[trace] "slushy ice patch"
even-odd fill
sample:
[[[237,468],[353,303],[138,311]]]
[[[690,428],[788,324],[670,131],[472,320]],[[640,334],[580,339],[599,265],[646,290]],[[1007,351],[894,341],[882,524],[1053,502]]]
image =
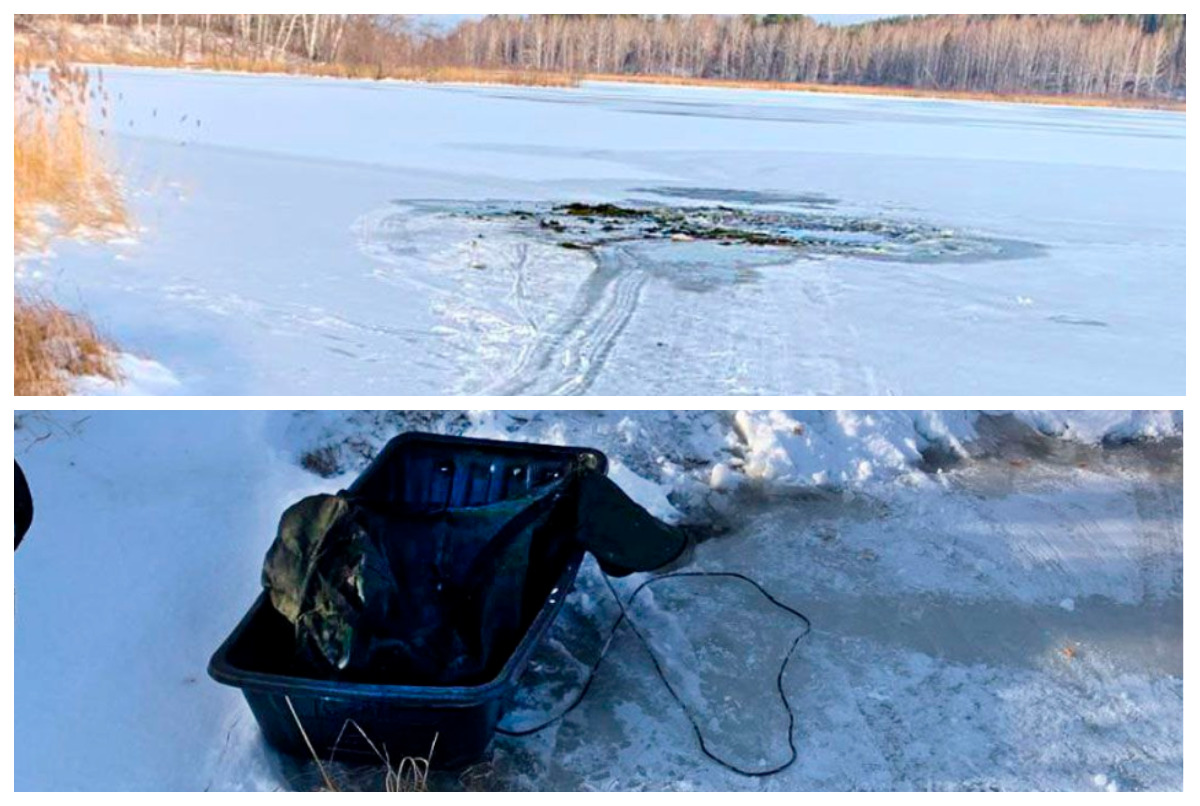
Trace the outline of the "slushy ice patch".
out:
[[[697,204],[665,204],[649,202],[610,202],[526,203],[499,201],[467,202],[396,202],[391,215],[502,224],[514,234],[570,249],[598,252],[618,246],[632,249],[640,264],[667,266],[699,265],[716,271],[729,264],[784,264],[799,258],[844,257],[904,263],[960,263],[1021,258],[1036,254],[1042,247],[1028,242],[990,237],[923,222],[834,211],[834,200],[819,196],[786,197],[758,192],[693,189],[658,189],[655,194],[674,197],[690,194]],[[412,243],[390,242],[385,248],[410,254]],[[376,234],[386,240],[388,232],[397,233],[396,227],[382,227]],[[687,244],[701,243],[720,248],[699,250]]]

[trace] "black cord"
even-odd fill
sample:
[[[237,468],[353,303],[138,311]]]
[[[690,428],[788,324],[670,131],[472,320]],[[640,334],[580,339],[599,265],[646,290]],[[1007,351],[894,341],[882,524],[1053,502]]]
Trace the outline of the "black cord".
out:
[[[784,688],[783,677],[799,643],[812,631],[812,622],[804,614],[777,599],[754,580],[737,572],[695,572],[670,573],[644,580],[624,603],[607,575],[602,574],[604,581],[618,605],[620,612],[596,660],[588,671],[584,684],[571,702],[561,713],[534,727],[516,730],[498,727],[497,731],[503,735],[518,737],[533,735],[562,720],[580,704],[590,688],[596,674],[605,657],[621,624],[627,622],[646,650],[660,679],[691,724],[702,752],[713,761],[735,773],[749,777],[765,777],[779,773],[791,766],[798,756],[794,735],[796,718]],[[648,587],[664,580],[682,577],[721,577],[739,580],[751,585],[775,607],[793,616],[803,624],[803,628],[793,640],[780,666],[776,679],[777,690],[788,716],[788,737],[789,757],[784,763],[767,769],[753,770],[740,767],[715,755],[709,748],[697,720],[669,682],[659,661],[645,637],[628,614],[628,609],[640,593]]]

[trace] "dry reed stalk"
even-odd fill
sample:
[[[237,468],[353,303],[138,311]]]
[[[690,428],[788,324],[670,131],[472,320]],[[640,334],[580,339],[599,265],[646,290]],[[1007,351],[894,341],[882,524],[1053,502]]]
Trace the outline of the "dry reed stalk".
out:
[[[116,381],[121,377],[113,359],[115,348],[86,318],[66,311],[47,301],[28,299],[16,296],[14,302],[14,394],[19,395],[62,395],[70,393],[70,381],[73,376],[100,376]]]
[[[59,64],[49,67],[43,74],[35,71],[29,62],[14,64],[14,239],[19,250],[41,247],[52,235],[84,236],[107,236],[128,228],[128,219],[118,181],[109,168],[95,130],[89,124],[89,104],[104,99],[102,79],[93,80],[86,69]]]

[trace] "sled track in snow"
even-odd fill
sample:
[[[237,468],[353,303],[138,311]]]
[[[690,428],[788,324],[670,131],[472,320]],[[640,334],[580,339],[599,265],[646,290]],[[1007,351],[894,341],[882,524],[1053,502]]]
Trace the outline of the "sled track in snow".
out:
[[[596,267],[568,305],[564,314],[545,329],[540,328],[537,319],[528,308],[527,273],[531,256],[528,244],[518,245],[511,267],[512,284],[507,301],[512,310],[533,333],[531,340],[522,348],[511,368],[478,390],[479,394],[509,395],[526,394],[553,395],[577,395],[586,393],[595,380],[612,348],[634,313],[649,273],[626,247],[620,245],[594,249]],[[354,228],[359,250],[374,260],[395,265],[411,240],[410,220],[388,208],[361,216]]]
[[[642,290],[649,276],[625,247],[597,250],[597,268],[578,293],[568,310],[552,329],[537,334],[532,344],[525,349],[508,375],[483,390],[483,394],[508,395],[526,394],[545,395],[577,395],[586,393],[595,380],[614,344],[627,325],[637,307]]]

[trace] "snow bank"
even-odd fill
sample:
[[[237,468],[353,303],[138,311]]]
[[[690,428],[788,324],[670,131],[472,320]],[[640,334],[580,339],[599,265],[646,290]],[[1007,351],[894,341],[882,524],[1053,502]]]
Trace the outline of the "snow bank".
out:
[[[736,472],[769,485],[807,485],[840,489],[861,487],[901,479],[911,483],[922,478],[917,468],[931,447],[951,456],[964,457],[971,453],[980,411],[876,411],[872,412],[826,411],[739,411],[735,417],[736,436],[744,444],[740,462],[720,463],[712,469],[711,482],[714,489],[727,489],[737,484]],[[1167,411],[1012,411],[1017,420],[1043,435],[1089,444],[1182,436],[1182,413]]]
[[[1023,411],[1015,414],[1043,434],[1090,444],[1105,442],[1123,442],[1141,440],[1153,440],[1182,436],[1183,421],[1181,411]]]
[[[945,456],[963,458],[983,449],[975,446],[980,411],[747,411],[731,412],[600,412],[482,411],[466,412],[307,412],[278,421],[277,443],[300,462],[317,451],[333,476],[358,472],[390,438],[408,429],[495,439],[571,444],[600,449],[610,457],[610,474],[625,492],[658,516],[675,523],[710,511],[713,499],[750,483],[763,490],[810,487],[832,490],[878,490],[892,483],[911,485],[930,482],[921,464],[932,449]],[[1012,411],[1016,421],[1042,435],[1089,444],[1178,437],[1183,433],[1181,412]]]
[[[902,412],[763,412],[741,411],[736,416],[736,427],[746,446],[743,467],[746,477],[767,482],[837,487],[856,486],[909,474],[921,459],[922,451],[934,444],[944,445],[956,452],[963,452],[960,440],[972,436],[973,412]]]

